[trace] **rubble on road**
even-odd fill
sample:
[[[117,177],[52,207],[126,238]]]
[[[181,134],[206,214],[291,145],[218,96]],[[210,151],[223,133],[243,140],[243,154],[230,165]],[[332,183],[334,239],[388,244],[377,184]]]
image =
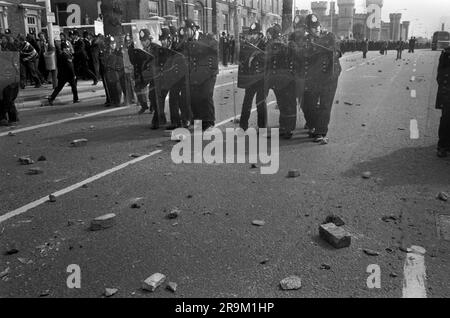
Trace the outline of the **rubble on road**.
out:
[[[297,276],[291,276],[284,279],[280,282],[280,285],[281,289],[286,290],[297,290],[301,288],[302,287],[302,283],[301,278],[300,278]]]
[[[396,217],[392,215],[388,216],[384,216],[381,218],[383,222],[389,223],[391,221],[396,222],[398,220],[397,217]]]
[[[320,225],[319,230],[319,234],[322,239],[327,242],[335,248],[338,249],[349,247],[351,244],[351,237],[349,233],[341,227],[337,227],[333,222],[328,224],[324,224]]]
[[[22,156],[24,157],[20,157],[18,161],[19,161],[21,165],[30,165],[34,164],[34,162],[31,158],[30,156]]]
[[[6,269],[1,272],[0,273],[0,279],[1,279],[7,276],[11,273],[10,267],[7,267]]]
[[[166,289],[174,293],[176,292],[178,284],[177,286],[177,283],[171,282],[170,281],[166,287]]]
[[[12,132],[10,132],[9,131],[8,136],[12,137],[17,135],[16,134]]]
[[[37,160],[38,162],[47,161],[47,158],[45,156],[41,155]]]
[[[251,225],[258,226],[260,227],[265,225],[265,221],[259,220],[255,220],[251,223],[253,224]]]
[[[111,227],[115,224],[115,221],[116,215],[112,213],[111,214],[107,214],[103,216],[101,216],[95,219],[91,222],[90,230],[93,231],[97,231],[107,229]]]
[[[365,179],[370,179],[372,177],[372,173],[368,171],[364,172],[363,171],[362,178]]]
[[[348,102],[344,102],[345,105],[352,106],[353,104],[354,103]]]
[[[29,175],[36,175],[43,174],[43,170],[41,168],[37,167],[36,168],[32,168],[27,171],[26,174]]]
[[[323,270],[330,270],[331,268],[331,266],[327,264],[323,263],[325,264],[321,264],[320,269]]]
[[[50,295],[50,290],[44,290],[46,291],[42,291],[39,295],[39,297],[45,297]]]
[[[182,211],[177,208],[172,209],[167,215],[167,218],[170,219],[174,219],[178,218],[181,212]]]
[[[366,255],[371,256],[379,256],[380,254],[379,252],[369,249],[363,249],[363,251]]]
[[[88,140],[83,138],[84,139],[80,139],[74,140],[70,143],[72,147],[79,147],[83,146],[87,144]]]
[[[441,192],[439,193],[437,198],[440,200],[445,202],[448,201],[449,198],[449,194],[445,192]]]
[[[8,250],[3,254],[5,255],[9,255],[7,256],[13,255],[19,253],[19,250],[15,249],[16,248],[12,248]]]
[[[106,297],[111,297],[115,295],[118,291],[118,289],[112,288],[105,288],[104,295]]]
[[[130,154],[129,157],[134,158],[138,158],[142,156],[143,155],[137,154]]]
[[[57,197],[53,195],[49,195],[49,202],[52,202],[53,203],[57,201],[56,198]]]
[[[294,170],[290,170],[288,173],[288,176],[286,177],[291,178],[296,178],[300,177],[300,171],[296,169],[292,169]]]
[[[167,277],[163,274],[160,273],[156,273],[149,277],[143,282],[142,289],[146,291],[154,292],[157,288],[163,284],[166,278]]]

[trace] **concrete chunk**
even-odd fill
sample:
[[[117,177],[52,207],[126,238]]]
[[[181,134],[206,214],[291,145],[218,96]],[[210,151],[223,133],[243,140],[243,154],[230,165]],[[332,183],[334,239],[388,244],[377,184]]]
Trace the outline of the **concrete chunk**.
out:
[[[280,285],[281,289],[286,290],[297,290],[301,288],[302,287],[302,283],[301,278],[300,278],[296,276],[291,276],[284,279],[280,282]]]
[[[337,249],[345,248],[351,246],[351,237],[349,233],[342,228],[337,226],[332,223],[320,225],[319,230],[320,237],[331,245]]]
[[[91,223],[90,231],[97,231],[106,229],[112,227],[115,223],[115,221],[116,215],[112,213],[111,214],[107,214],[94,219]]]
[[[163,284],[166,278],[166,276],[160,273],[155,273],[144,281],[142,287],[143,290],[153,292],[160,286]]]
[[[30,156],[23,156],[25,157],[20,157],[19,160],[20,164],[23,165],[29,165],[34,164],[34,162],[31,158]]]
[[[86,145],[88,141],[87,139],[76,139],[78,140],[74,140],[71,142],[71,146],[76,147],[80,147]]]
[[[43,174],[43,170],[42,169],[37,167],[38,168],[32,168],[27,171],[27,174],[30,175],[36,175]]]

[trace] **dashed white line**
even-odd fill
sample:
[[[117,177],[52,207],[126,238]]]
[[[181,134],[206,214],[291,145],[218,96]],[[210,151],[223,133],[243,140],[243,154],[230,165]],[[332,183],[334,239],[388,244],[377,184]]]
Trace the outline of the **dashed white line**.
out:
[[[413,73],[417,72],[416,71],[416,69],[413,69]]]
[[[162,152],[162,150],[159,150],[140,157],[120,165],[112,168],[94,176],[61,190],[53,193],[56,198],[80,188],[85,185],[89,184],[113,173],[123,169],[129,166],[137,163]],[[41,205],[49,200],[48,196],[46,196],[30,203],[24,206],[0,216],[0,224],[14,217],[25,213],[28,211]]]
[[[403,298],[427,298],[426,285],[426,278],[425,255],[426,251],[423,247],[417,246],[412,246],[407,254],[404,266],[404,272],[403,287],[402,292]]]
[[[418,123],[416,119],[412,119],[410,122],[410,139],[415,140],[419,139],[419,132]]]
[[[412,76],[411,81],[412,82],[416,81],[415,80],[415,76]]]
[[[416,90],[412,89],[414,90],[411,90],[411,96],[412,98],[416,98],[417,97],[417,93]]]
[[[349,72],[355,69],[356,69],[356,67],[352,67],[348,69],[347,68],[346,72]]]

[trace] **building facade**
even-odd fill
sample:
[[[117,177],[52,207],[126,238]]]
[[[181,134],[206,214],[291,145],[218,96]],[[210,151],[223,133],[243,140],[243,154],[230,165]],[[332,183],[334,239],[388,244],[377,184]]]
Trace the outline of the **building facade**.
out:
[[[44,14],[45,8],[34,0],[13,0],[3,1],[0,1],[0,33],[3,33],[6,29],[10,29],[13,35],[33,33],[38,34],[42,29],[42,15]]]

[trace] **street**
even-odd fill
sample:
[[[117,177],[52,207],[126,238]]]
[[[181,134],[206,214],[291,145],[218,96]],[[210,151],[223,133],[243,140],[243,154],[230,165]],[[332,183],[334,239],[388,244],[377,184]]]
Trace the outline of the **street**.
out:
[[[150,130],[151,114],[137,115],[139,107],[104,108],[104,91],[87,83],[81,83],[80,104],[71,104],[70,88],[66,87],[54,106],[40,106],[51,89],[25,89],[17,101],[21,125],[0,128],[0,297],[102,297],[106,287],[118,290],[114,297],[176,297],[277,298],[330,297],[397,298],[420,295],[432,298],[450,297],[450,202],[438,199],[439,192],[450,192],[450,159],[437,159],[436,148],[440,111],[435,109],[436,73],[440,53],[419,49],[415,54],[404,53],[403,60],[397,61],[393,50],[386,57],[372,51],[364,61],[361,53],[347,53],[341,58],[342,72],[333,110],[328,145],[318,145],[308,140],[302,113],[293,140],[280,140],[280,169],[276,175],[263,175],[249,164],[174,164],[170,154],[175,143],[161,130]],[[234,128],[233,118],[240,115],[244,91],[233,87],[237,80],[237,67],[222,70],[218,77],[214,96],[218,129]],[[319,236],[319,226],[332,214],[341,217],[352,238],[351,247],[336,250]],[[178,285],[175,293],[161,287],[152,293],[141,290],[142,282],[154,273],[162,273]],[[116,214],[115,226],[99,231],[89,231],[91,220],[110,213]],[[68,288],[68,266],[80,266],[81,288]],[[302,287],[294,291],[281,290],[279,281],[294,275],[301,278]],[[279,115],[272,92],[268,99],[270,127],[277,127]],[[379,289],[368,283],[370,264],[380,269]],[[21,165],[18,158],[29,155],[35,162],[31,165]],[[87,138],[86,145],[71,148],[71,141]],[[286,178],[292,168],[300,172],[299,178]],[[177,218],[169,219],[166,215],[176,208],[180,211]],[[42,168],[38,175],[28,175],[29,168]],[[256,115],[253,111],[250,125],[256,127]],[[57,202],[49,202],[48,195],[54,195]],[[259,227],[251,223],[256,220],[264,221]]]

